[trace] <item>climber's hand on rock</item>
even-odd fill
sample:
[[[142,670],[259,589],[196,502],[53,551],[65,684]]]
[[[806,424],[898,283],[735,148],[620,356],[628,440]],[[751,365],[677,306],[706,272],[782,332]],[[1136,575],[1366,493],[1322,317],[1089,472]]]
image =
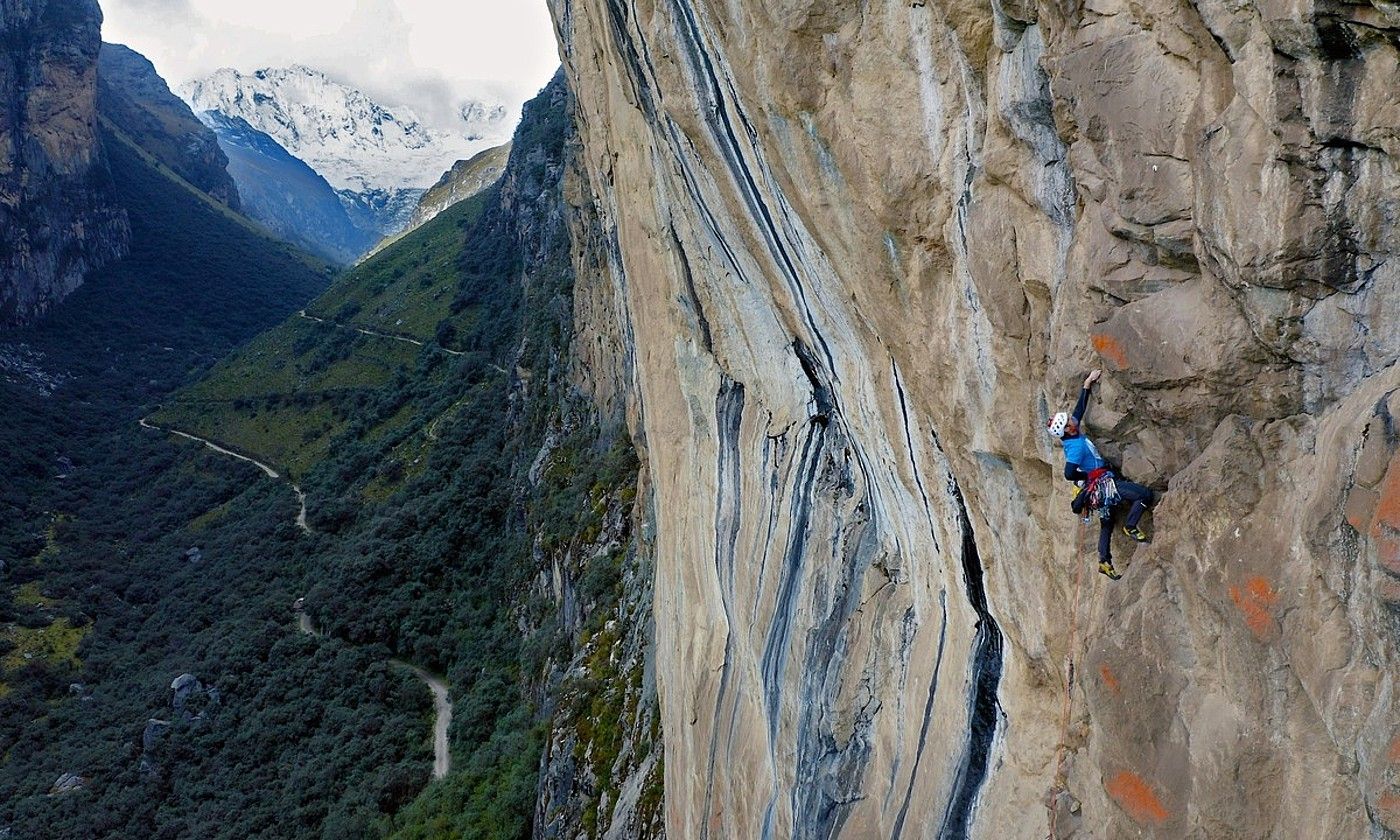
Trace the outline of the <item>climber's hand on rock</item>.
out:
[[[1083,385],[1084,389],[1089,389],[1102,377],[1102,369],[1094,369],[1086,378]]]

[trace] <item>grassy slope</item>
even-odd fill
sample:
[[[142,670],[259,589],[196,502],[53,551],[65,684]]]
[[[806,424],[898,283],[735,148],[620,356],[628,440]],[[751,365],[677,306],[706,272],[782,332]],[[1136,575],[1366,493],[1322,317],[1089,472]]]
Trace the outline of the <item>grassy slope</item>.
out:
[[[366,405],[396,377],[420,377],[437,384],[453,370],[436,344],[436,335],[455,336],[458,329],[470,330],[477,313],[469,310],[453,314],[468,229],[479,219],[486,197],[479,197],[458,204],[389,249],[343,276],[305,310],[320,321],[295,315],[219,364],[208,376],[174,396],[153,420],[220,442],[286,470],[297,479],[326,458],[329,450],[357,421],[364,422]],[[398,433],[425,408],[412,399],[365,431],[371,439]],[[428,442],[427,425],[440,418],[435,415],[415,424],[422,432],[420,439],[403,441],[405,470],[418,466]],[[424,347],[356,331],[357,327],[424,342]],[[382,481],[372,492],[382,496],[388,488]]]
[[[426,224],[366,261],[307,308],[309,314],[386,333],[403,335],[425,341],[435,341],[439,324],[450,316],[459,278],[458,262],[462,254],[461,243],[468,228],[477,221],[490,197],[490,190],[453,206]],[[443,343],[451,348],[455,346],[450,340]]]

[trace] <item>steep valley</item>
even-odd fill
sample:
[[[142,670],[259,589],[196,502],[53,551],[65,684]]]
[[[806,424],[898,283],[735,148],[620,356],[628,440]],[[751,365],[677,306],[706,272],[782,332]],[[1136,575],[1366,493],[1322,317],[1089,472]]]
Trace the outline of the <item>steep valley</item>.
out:
[[[125,272],[145,270],[164,247],[158,270],[185,295],[203,287],[230,320],[250,305],[286,316],[240,333],[244,344],[209,368],[231,345],[196,340],[210,325],[178,295],[137,322],[100,319],[120,312],[104,279],[92,278],[66,306],[34,330],[9,336],[70,377],[48,398],[26,397],[37,408],[14,440],[39,431],[74,469],[60,480],[44,461],[26,465],[39,477],[13,500],[29,519],[11,535],[12,627],[80,634],[55,652],[6,664],[0,825],[26,835],[133,835],[518,836],[534,825],[541,754],[554,753],[553,807],[539,817],[567,833],[624,819],[643,827],[660,821],[655,691],[644,679],[649,554],[633,535],[638,466],[619,413],[601,413],[583,391],[590,379],[571,359],[574,270],[565,185],[578,177],[562,80],[529,108],[500,184],[449,209],[309,300],[309,287],[262,287],[280,276],[218,236],[256,233],[128,141],[112,135],[109,145],[140,221]],[[88,437],[67,434],[51,417],[82,391],[82,355],[127,328],[137,344],[116,362],[93,353],[93,376],[114,363],[149,385],[129,395],[116,390],[94,408]],[[452,717],[434,711],[418,674],[441,673]],[[197,713],[163,688],[184,673],[201,685]],[[135,169],[167,188],[171,216],[152,216],[153,201]],[[175,255],[228,260],[229,278],[184,264]],[[25,629],[14,629],[17,656],[40,653]],[[47,795],[58,777],[79,780],[57,800]],[[169,224],[186,212],[215,226]],[[618,808],[620,780],[629,779],[626,804]],[[161,331],[192,330],[181,343]],[[169,238],[200,237],[199,248]]]

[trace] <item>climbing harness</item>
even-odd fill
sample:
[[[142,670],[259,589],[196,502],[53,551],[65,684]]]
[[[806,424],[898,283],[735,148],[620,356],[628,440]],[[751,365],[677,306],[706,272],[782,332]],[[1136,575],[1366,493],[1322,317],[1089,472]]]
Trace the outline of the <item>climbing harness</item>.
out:
[[[1113,509],[1121,500],[1114,476],[1109,469],[1099,469],[1090,474],[1087,490],[1089,494],[1087,509],[1095,511],[1101,520],[1111,520],[1113,513]]]

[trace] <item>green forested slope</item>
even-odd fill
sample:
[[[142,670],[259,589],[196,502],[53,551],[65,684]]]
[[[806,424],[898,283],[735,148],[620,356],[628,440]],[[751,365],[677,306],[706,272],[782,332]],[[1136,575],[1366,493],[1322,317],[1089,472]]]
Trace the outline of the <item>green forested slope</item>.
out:
[[[128,258],[94,276],[39,326],[0,333],[7,363],[1,370],[5,422],[0,424],[0,448],[7,456],[0,465],[7,480],[0,484],[0,558],[13,561],[41,550],[45,528],[35,526],[31,501],[44,497],[41,487],[64,469],[57,459],[67,457],[80,465],[89,445],[115,431],[126,436],[139,407],[182,385],[239,344],[282,318],[327,285],[329,268],[261,234],[251,224],[154,166],[147,155],[114,134],[104,134],[119,198],[132,220],[132,252]]]
[[[343,277],[303,310],[222,361],[205,378],[175,395],[153,417],[154,422],[190,431],[257,456],[298,479],[320,462],[353,425],[356,440],[394,435],[403,448],[371,491],[382,494],[405,473],[421,466],[426,434],[402,434],[422,410],[436,406],[446,378],[459,376],[462,351],[452,349],[458,330],[474,338],[473,326],[485,311],[511,305],[509,301],[490,299],[468,308],[459,292],[467,252],[512,251],[516,244],[500,236],[499,225],[478,225],[486,196],[461,203]],[[395,409],[388,417],[378,414],[382,399],[391,391]],[[484,356],[473,358],[477,368]]]
[[[445,328],[440,343],[453,348],[452,335],[445,334],[449,327],[455,331],[458,321],[446,320],[462,302],[457,292],[464,234],[491,202],[501,200],[489,190],[444,210],[439,216],[402,238],[397,247],[378,252],[352,271],[343,282],[337,283],[308,308],[309,314],[387,333],[404,335],[427,341],[436,339],[439,326]]]
[[[0,597],[0,823],[23,837],[187,836],[195,829],[217,837],[234,812],[243,826],[320,828],[366,810],[362,800],[416,795],[431,757],[420,730],[430,707],[418,684],[387,668],[372,652],[315,646],[286,630],[291,591],[284,576],[297,570],[295,500],[252,467],[136,426],[144,411],[239,344],[299,308],[327,284],[327,272],[305,256],[268,239],[151,165],[139,151],[110,133],[106,139],[113,172],[134,227],[132,255],[90,281],[39,327],[0,334],[0,350],[9,360],[0,379],[3,516],[4,583]],[[221,702],[198,724],[183,720],[171,707],[170,681],[186,671],[220,688]],[[142,734],[150,717],[171,720],[172,732],[152,746],[154,772],[142,773]],[[62,796],[44,796],[61,774],[72,772],[88,780],[84,789]],[[373,779],[373,783],[348,791],[338,781],[344,773]],[[178,785],[180,775],[204,780],[206,787]],[[346,730],[385,735],[346,741]],[[199,563],[185,558],[192,545],[204,552]]]

